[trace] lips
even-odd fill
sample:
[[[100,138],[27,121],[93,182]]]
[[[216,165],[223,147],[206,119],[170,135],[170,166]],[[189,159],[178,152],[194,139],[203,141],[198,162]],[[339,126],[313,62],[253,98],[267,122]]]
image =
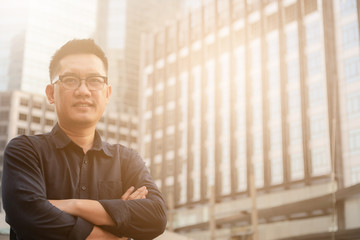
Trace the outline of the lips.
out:
[[[93,103],[89,102],[77,102],[72,105],[74,107],[92,107],[95,105]]]

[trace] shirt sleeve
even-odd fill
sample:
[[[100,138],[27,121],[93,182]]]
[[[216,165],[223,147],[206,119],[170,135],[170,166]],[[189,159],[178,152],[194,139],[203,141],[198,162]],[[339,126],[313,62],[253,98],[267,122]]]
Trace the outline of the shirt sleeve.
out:
[[[149,172],[140,156],[133,150],[126,149],[122,151],[122,176],[123,186],[125,190],[133,185],[136,189],[142,186],[146,186],[148,190],[148,194],[146,199],[130,200],[126,201],[117,199],[109,200],[100,200],[100,202],[108,213],[116,223],[115,227],[106,226],[104,229],[118,236],[123,236],[135,239],[152,239],[163,233],[165,229],[167,221],[165,204],[162,195],[151,177]]]
[[[54,206],[47,200],[45,183],[43,177],[38,154],[35,147],[27,136],[21,136],[12,140],[7,146],[4,153],[4,159],[2,183],[2,190],[3,206],[6,213],[6,220],[16,234],[18,239],[86,239],[94,227],[92,224],[81,218],[75,217],[60,210]]]

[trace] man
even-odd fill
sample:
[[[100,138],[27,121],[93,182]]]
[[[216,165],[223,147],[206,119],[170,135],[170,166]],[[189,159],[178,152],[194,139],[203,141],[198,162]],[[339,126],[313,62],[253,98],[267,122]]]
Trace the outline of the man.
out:
[[[49,102],[55,105],[58,121],[50,133],[33,136],[19,136],[10,141],[4,153],[4,160],[2,186],[3,206],[6,213],[6,220],[11,227],[9,239],[124,239],[128,238],[141,239],[153,239],[164,231],[166,223],[166,213],[164,201],[161,194],[151,178],[142,160],[134,151],[119,144],[112,145],[102,141],[96,129],[96,125],[102,115],[111,95],[112,89],[107,80],[108,63],[104,52],[90,39],[75,39],[68,42],[55,53],[51,61],[49,69],[51,82],[46,88],[46,94]]]

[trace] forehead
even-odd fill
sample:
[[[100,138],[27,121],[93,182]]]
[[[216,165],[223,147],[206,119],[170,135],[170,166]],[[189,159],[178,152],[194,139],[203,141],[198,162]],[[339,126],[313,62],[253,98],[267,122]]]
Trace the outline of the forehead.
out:
[[[105,74],[105,68],[103,63],[101,59],[95,55],[93,54],[73,54],[63,57],[59,62],[58,71],[58,74],[61,74],[65,72],[81,73],[85,72],[86,73],[90,73],[94,72],[96,73]]]

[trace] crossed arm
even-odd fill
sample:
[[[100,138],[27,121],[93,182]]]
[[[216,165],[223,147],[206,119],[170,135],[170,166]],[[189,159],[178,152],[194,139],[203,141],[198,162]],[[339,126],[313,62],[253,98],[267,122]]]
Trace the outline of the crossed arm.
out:
[[[104,225],[109,226],[115,226],[115,222],[113,220],[103,207],[99,202],[95,200],[83,199],[66,199],[64,200],[49,200],[50,203],[61,210],[71,215],[80,217],[94,224],[95,225],[87,240],[106,239],[128,239],[126,238],[120,238],[110,233],[103,230],[98,226]],[[144,186],[134,191],[135,187],[130,187],[123,195],[120,199],[125,200],[145,199],[148,192],[147,188]]]

